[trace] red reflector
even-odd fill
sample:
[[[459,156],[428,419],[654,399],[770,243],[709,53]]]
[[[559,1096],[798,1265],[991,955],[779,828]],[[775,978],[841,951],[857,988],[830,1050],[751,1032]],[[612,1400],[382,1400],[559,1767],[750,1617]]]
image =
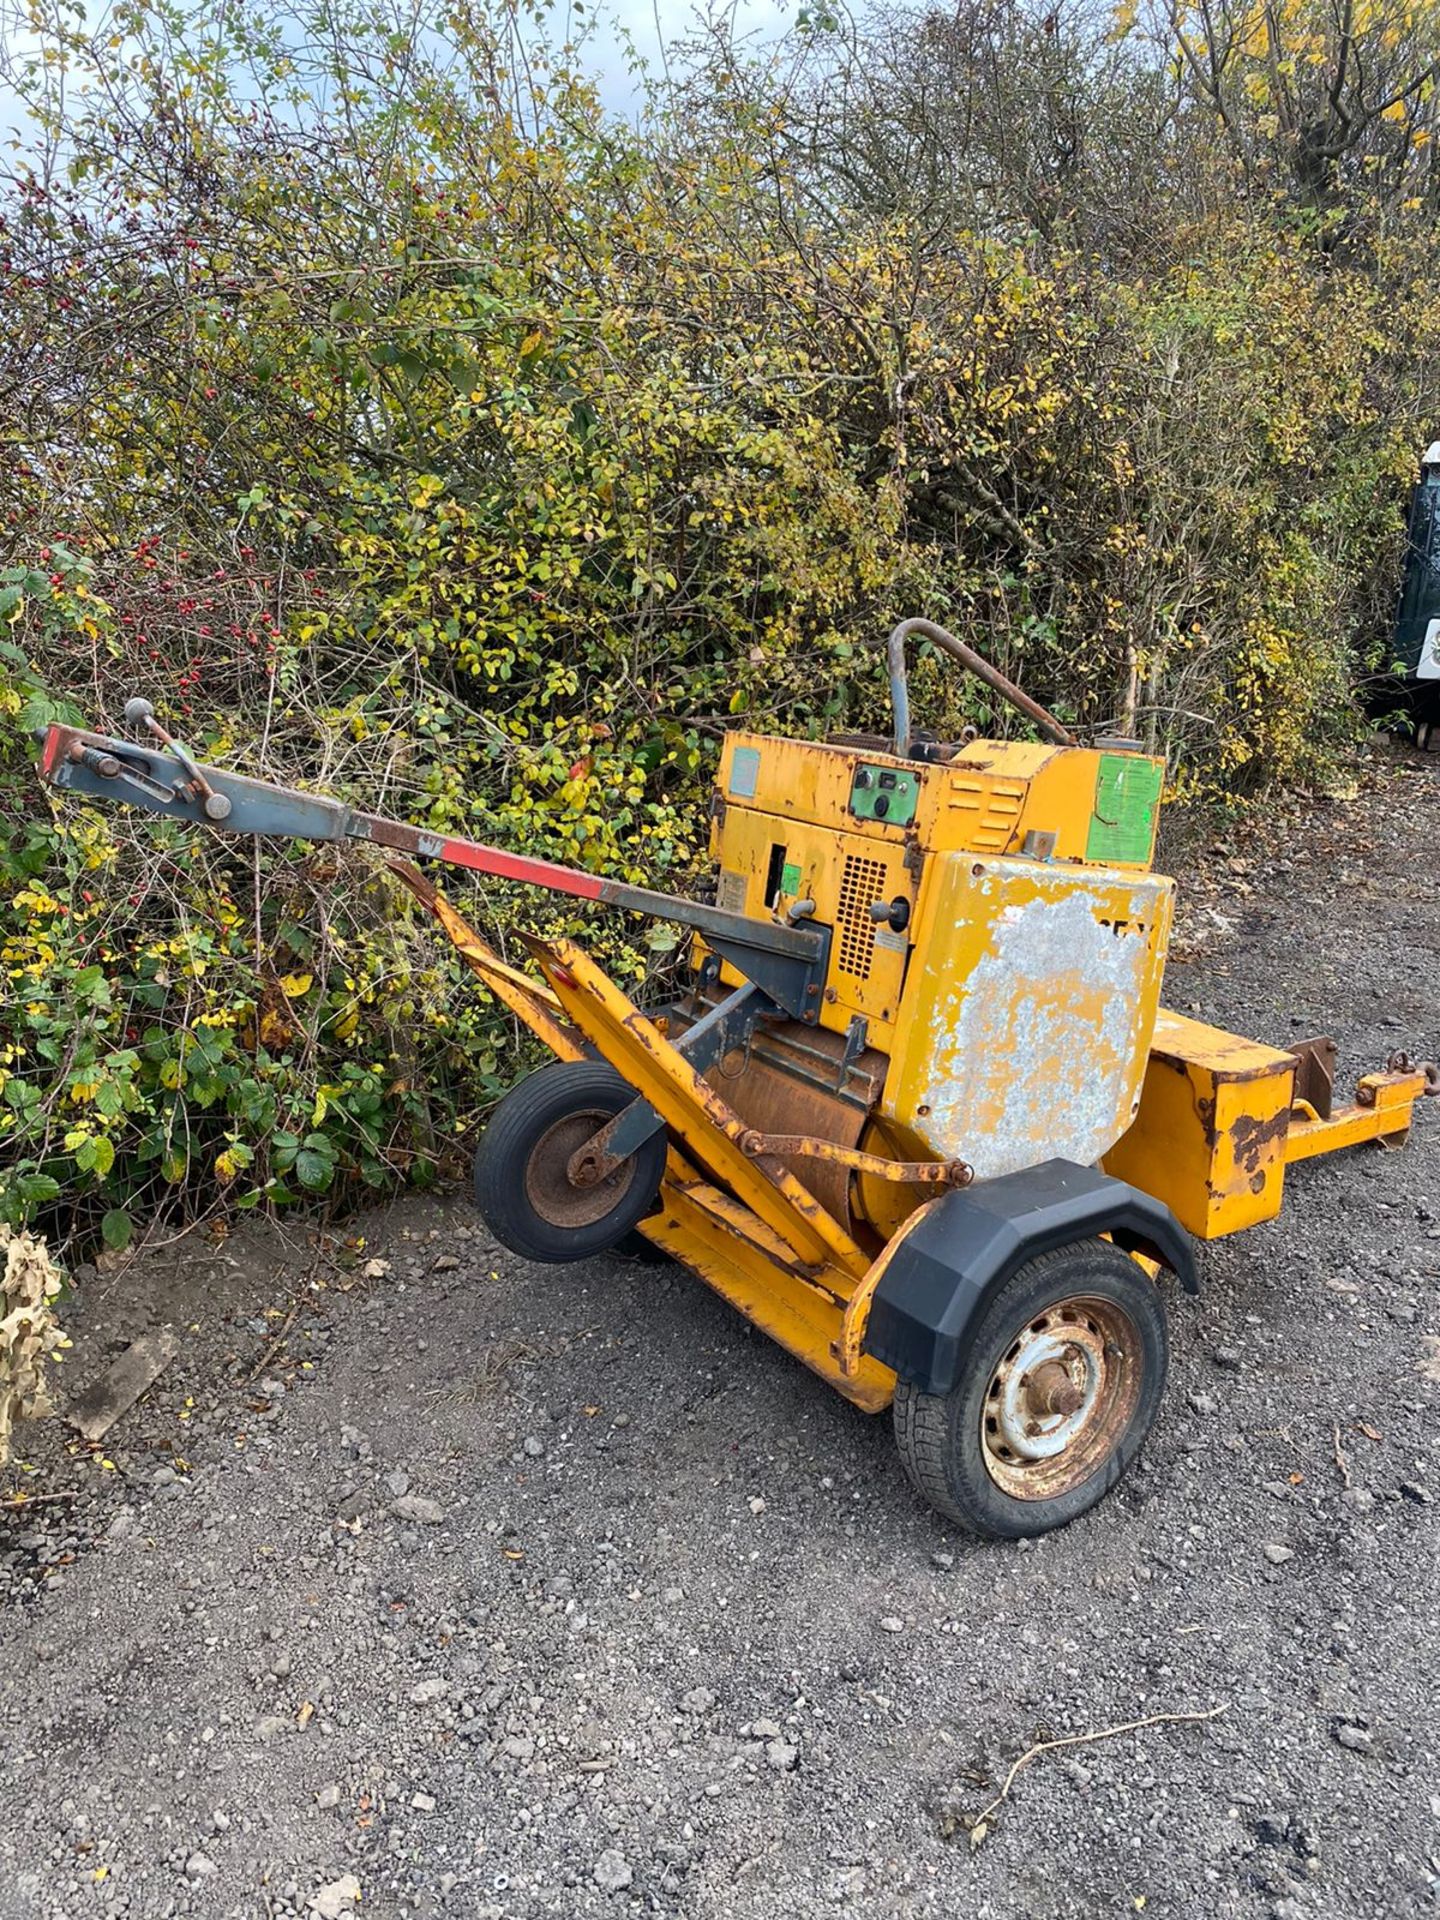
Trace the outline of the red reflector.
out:
[[[552,979],[562,986],[568,988],[575,988],[577,984],[576,978],[568,968],[558,964],[553,964],[550,970]]]

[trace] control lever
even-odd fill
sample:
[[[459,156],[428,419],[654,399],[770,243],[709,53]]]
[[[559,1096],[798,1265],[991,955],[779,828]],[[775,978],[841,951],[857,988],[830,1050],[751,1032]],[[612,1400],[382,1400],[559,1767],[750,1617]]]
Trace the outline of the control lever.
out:
[[[102,778],[128,785],[149,798],[168,804],[173,798],[172,790],[125,763],[115,755],[91,747],[83,747],[77,742],[70,749],[69,757],[72,763],[85,765]]]
[[[162,743],[180,763],[189,778],[190,797],[201,796],[205,818],[216,824],[226,821],[232,810],[232,803],[228,796],[215,792],[190,754],[166,729],[158,720],[152,703],[143,697],[136,696],[127,701],[124,711],[125,722],[131,727],[145,730]]]
[[[911,910],[909,899],[902,895],[897,895],[892,901],[878,901],[871,904],[868,910],[870,919],[878,925],[886,925],[895,932],[903,932],[909,925]]]

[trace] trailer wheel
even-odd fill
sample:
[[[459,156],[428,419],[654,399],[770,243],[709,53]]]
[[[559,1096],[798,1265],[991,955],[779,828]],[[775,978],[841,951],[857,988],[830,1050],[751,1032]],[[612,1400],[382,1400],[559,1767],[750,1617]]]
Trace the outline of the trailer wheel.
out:
[[[1163,1304],[1152,1281],[1133,1258],[1098,1239],[1036,1256],[1001,1288],[980,1318],[960,1379],[950,1392],[938,1396],[901,1381],[892,1409],[897,1443],[908,1477],[933,1508],[980,1536],[1007,1539],[1038,1535],[1071,1522],[1104,1499],[1136,1457],[1156,1417],[1164,1388],[1169,1353]]]
[[[476,1205],[487,1226],[506,1247],[532,1261],[549,1264],[577,1262],[615,1247],[653,1210],[665,1164],[667,1138],[662,1130],[652,1135],[607,1177],[589,1186],[573,1184],[567,1170],[572,1156],[616,1114],[638,1097],[617,1072],[601,1062],[579,1061],[550,1063],[525,1079],[499,1103],[481,1139],[473,1166]]]

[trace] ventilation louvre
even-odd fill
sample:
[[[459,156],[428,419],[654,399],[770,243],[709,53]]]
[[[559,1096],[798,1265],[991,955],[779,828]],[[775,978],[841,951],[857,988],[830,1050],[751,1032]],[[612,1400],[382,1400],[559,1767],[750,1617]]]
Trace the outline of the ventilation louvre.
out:
[[[837,926],[839,949],[837,970],[858,981],[868,980],[874,948],[875,928],[868,909],[882,896],[887,871],[886,862],[857,855],[847,855],[843,864],[838,904]]]

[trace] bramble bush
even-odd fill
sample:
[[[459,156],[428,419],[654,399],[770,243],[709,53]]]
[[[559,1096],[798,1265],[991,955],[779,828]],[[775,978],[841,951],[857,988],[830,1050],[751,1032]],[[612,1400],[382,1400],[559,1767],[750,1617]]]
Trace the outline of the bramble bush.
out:
[[[1265,16],[1294,46],[1290,65],[1259,58],[1247,28],[1204,61],[1189,16],[1030,9],[804,20],[781,45],[749,56],[715,35],[676,55],[632,122],[604,115],[578,51],[547,42],[543,15],[461,9],[418,39],[366,1],[218,26],[179,5],[140,0],[101,38],[47,0],[24,0],[4,77],[31,117],[0,184],[0,1218],[122,1248],[150,1225],[359,1194],[455,1171],[471,1127],[523,1061],[515,1031],[369,854],[235,841],[50,798],[34,780],[32,730],[54,715],[114,728],[128,694],[146,693],[200,756],[446,829],[681,891],[698,872],[716,741],[736,721],[809,733],[885,723],[882,635],[902,613],[927,612],[967,635],[1069,720],[1132,729],[1169,755],[1178,795],[1231,804],[1272,781],[1318,780],[1352,735],[1354,673],[1381,656],[1399,543],[1399,504],[1436,376],[1434,78],[1422,69],[1434,12],[1395,0],[1352,22],[1404,102],[1362,92],[1326,132],[1324,77],[1358,70],[1312,7]],[[495,938],[520,925],[577,932],[632,982],[664,960],[666,933],[483,883],[459,899]],[[938,724],[1009,728],[1007,715],[921,654],[916,697]]]

